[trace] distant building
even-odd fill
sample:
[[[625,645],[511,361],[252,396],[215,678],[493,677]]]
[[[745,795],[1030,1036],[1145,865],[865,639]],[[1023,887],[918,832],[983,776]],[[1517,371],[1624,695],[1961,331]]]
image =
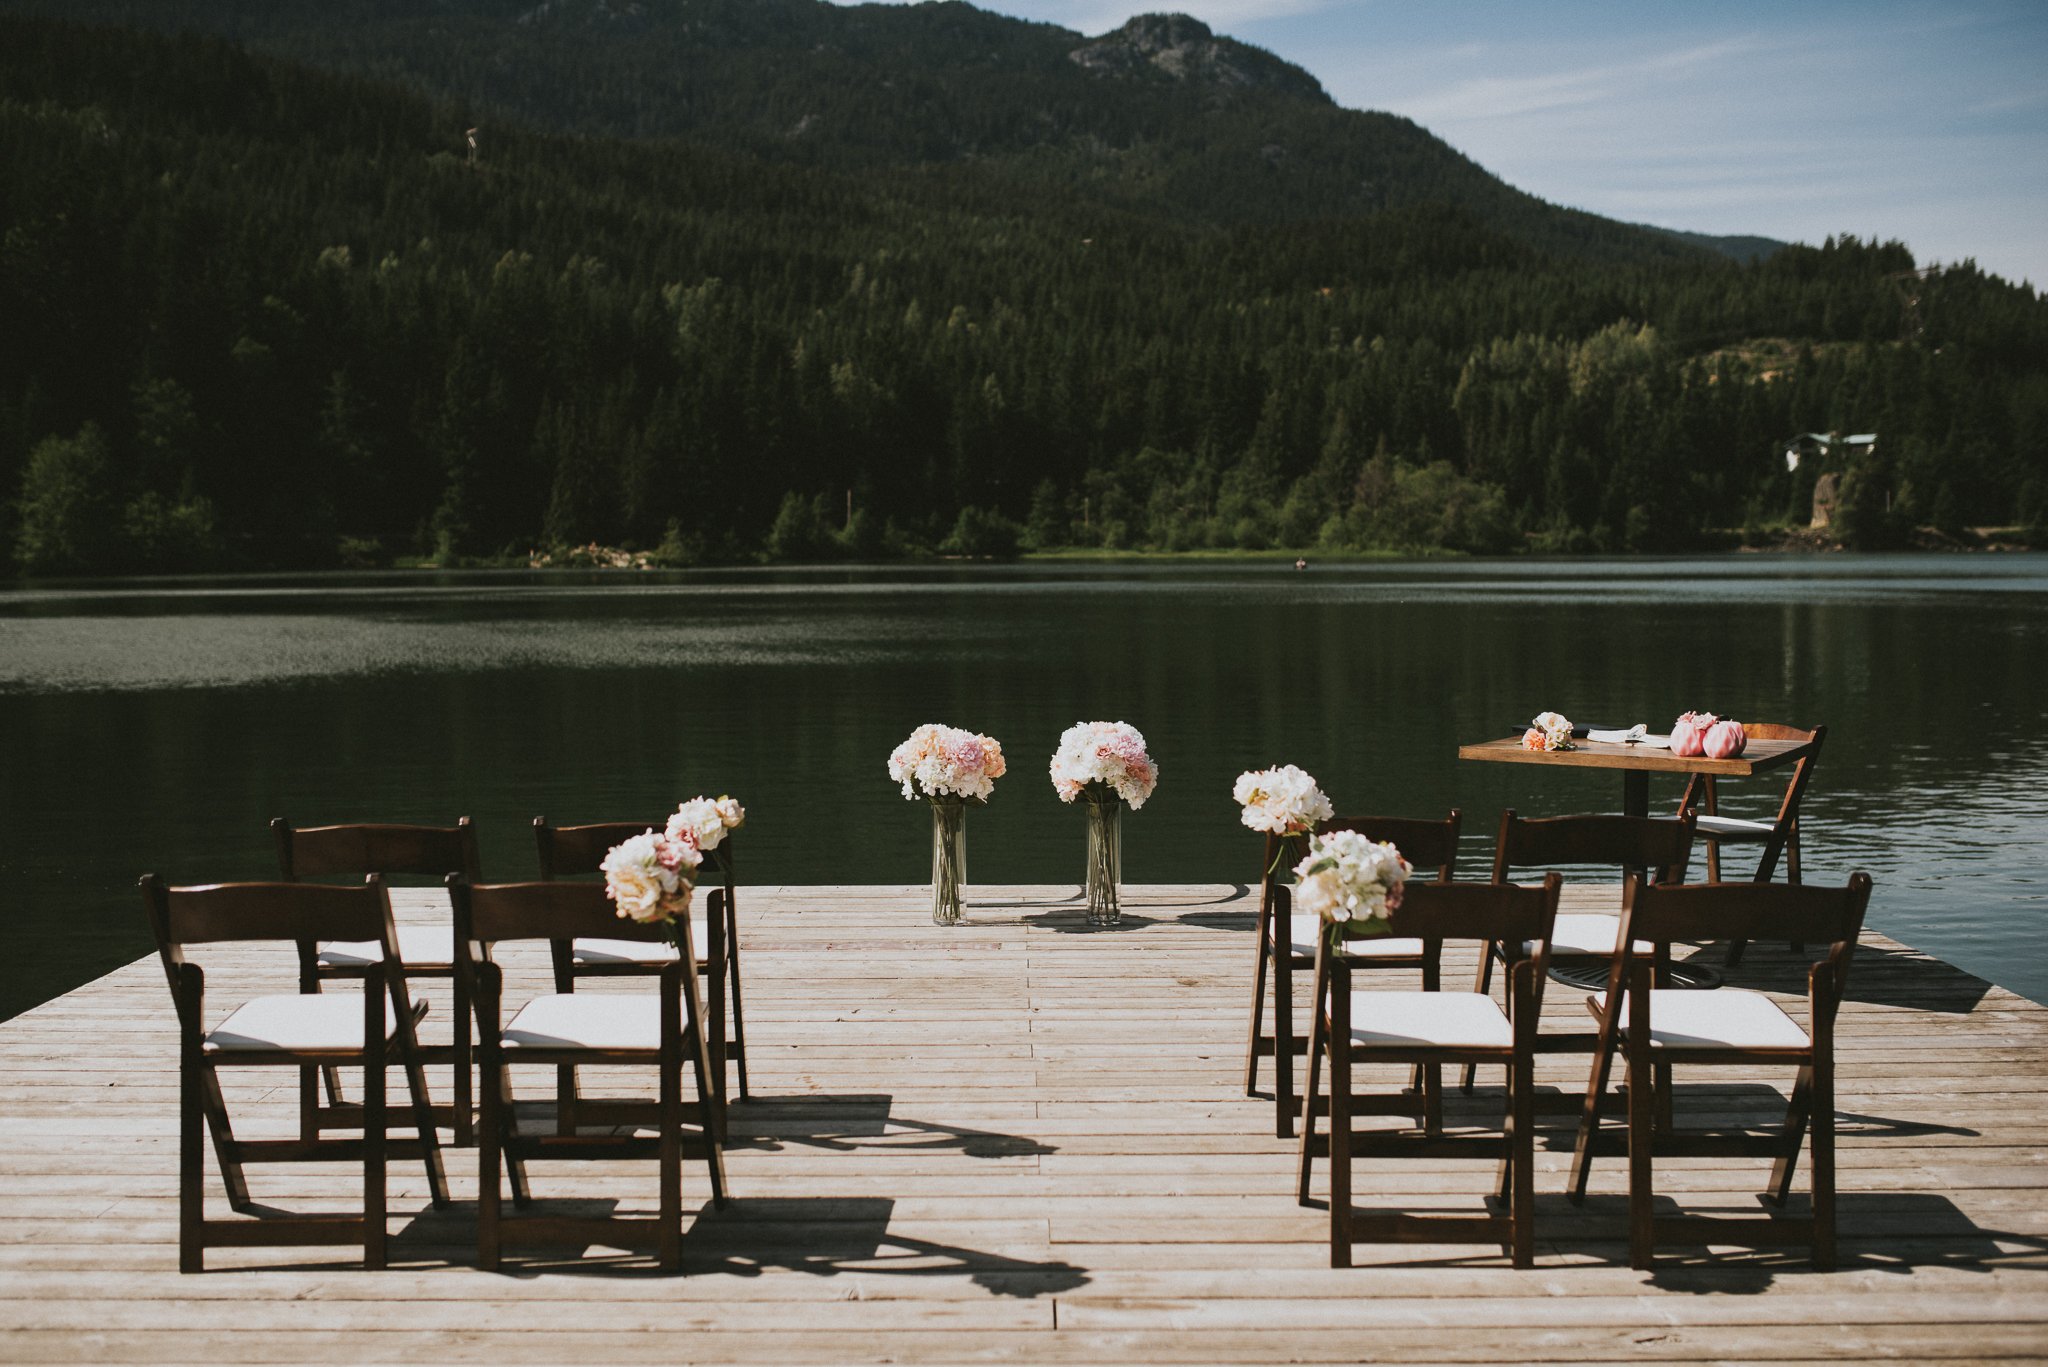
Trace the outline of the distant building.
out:
[[[1858,434],[1845,436],[1839,433],[1802,433],[1789,438],[1785,443],[1784,454],[1788,472],[1797,470],[1804,458],[1826,456],[1832,453],[1847,461],[1868,454],[1875,446],[1878,434]]]

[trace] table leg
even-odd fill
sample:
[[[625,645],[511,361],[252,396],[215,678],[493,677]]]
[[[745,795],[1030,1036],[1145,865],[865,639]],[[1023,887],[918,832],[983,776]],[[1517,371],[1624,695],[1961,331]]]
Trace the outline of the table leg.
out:
[[[1641,770],[1624,770],[1623,810],[1624,815],[1642,817],[1648,815],[1648,772]]]

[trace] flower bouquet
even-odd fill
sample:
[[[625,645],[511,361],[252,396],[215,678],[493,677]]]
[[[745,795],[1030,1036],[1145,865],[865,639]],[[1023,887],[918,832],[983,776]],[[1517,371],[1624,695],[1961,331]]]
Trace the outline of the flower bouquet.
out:
[[[1297,910],[1315,915],[1330,926],[1348,925],[1351,935],[1385,935],[1391,930],[1389,914],[1401,905],[1404,885],[1413,868],[1391,842],[1376,842],[1356,831],[1338,831],[1310,838],[1307,855],[1295,866],[1294,906]]]
[[[1334,808],[1313,777],[1292,764],[1239,774],[1233,787],[1233,797],[1241,806],[1240,820],[1247,828],[1268,834],[1271,855],[1261,881],[1269,879],[1291,846],[1299,846],[1318,824],[1333,817]]]
[[[727,794],[715,799],[699,796],[681,803],[666,825],[665,834],[669,840],[688,840],[702,855],[713,856],[722,870],[730,871],[728,847],[724,844],[728,833],[739,828],[745,821],[745,809]]]
[[[684,945],[676,923],[688,914],[697,870],[704,857],[693,841],[650,829],[611,848],[601,863],[607,894],[621,918],[664,926],[669,941],[681,952]]]
[[[964,814],[966,801],[985,803],[991,794],[993,782],[1007,771],[1001,745],[991,737],[937,724],[925,724],[915,729],[889,756],[888,773],[900,785],[904,799],[925,798],[933,814],[933,920],[939,924],[957,924],[961,918],[965,855]]]
[[[1052,782],[1062,802],[1086,801],[1088,808],[1088,851],[1085,877],[1089,924],[1116,924],[1120,919],[1120,816],[1124,803],[1139,809],[1157,787],[1158,771],[1140,731],[1124,722],[1079,722],[1064,732],[1048,766]]]
[[[1572,723],[1561,714],[1553,711],[1545,711],[1537,715],[1522,737],[1522,747],[1535,751],[1566,751],[1575,749]]]

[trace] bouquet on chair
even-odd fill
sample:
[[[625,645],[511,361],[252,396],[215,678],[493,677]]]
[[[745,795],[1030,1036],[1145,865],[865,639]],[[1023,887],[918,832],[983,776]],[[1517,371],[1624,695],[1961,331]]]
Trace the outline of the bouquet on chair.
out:
[[[677,838],[650,829],[611,848],[601,863],[607,894],[621,918],[665,926],[671,942],[681,946],[675,922],[688,913],[697,870],[704,857],[693,840],[687,837]]]
[[[993,781],[1007,771],[1001,745],[991,737],[937,724],[925,724],[915,729],[889,756],[888,771],[906,800],[922,797],[929,801],[933,816],[933,921],[939,924],[956,924],[961,920],[965,854],[964,811],[967,800],[985,804],[992,792]]]
[[[1241,823],[1252,830],[1288,837],[1310,835],[1318,823],[1334,816],[1333,806],[1313,777],[1293,764],[1239,774],[1233,789],[1233,798],[1241,805]]]
[[[665,836],[668,840],[690,842],[701,854],[710,855],[721,848],[728,832],[739,828],[745,821],[745,809],[727,794],[716,799],[700,796],[681,803],[666,825]]]
[[[1310,838],[1308,855],[1295,866],[1294,906],[1297,910],[1318,916],[1327,925],[1348,925],[1353,935],[1385,935],[1391,928],[1389,914],[1400,906],[1412,867],[1392,842],[1376,842],[1355,831],[1338,831]]]

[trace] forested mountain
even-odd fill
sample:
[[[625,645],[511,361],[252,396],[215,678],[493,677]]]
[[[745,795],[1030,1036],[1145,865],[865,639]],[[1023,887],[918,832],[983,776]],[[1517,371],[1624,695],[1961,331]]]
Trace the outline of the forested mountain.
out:
[[[0,488],[19,491],[0,532],[26,571],[317,564],[417,553],[488,556],[593,541],[652,548],[675,560],[1058,546],[1657,549],[1693,545],[1703,528],[1767,523],[1804,509],[1816,468],[1785,471],[1781,440],[1795,431],[1880,431],[1879,457],[1845,473],[1855,533],[1879,541],[1905,524],[2040,521],[2048,494],[2048,305],[1965,264],[1920,280],[1904,248],[1842,239],[1742,265],[1652,232],[1546,209],[1500,212],[1437,181],[1389,181],[1385,205],[1298,202],[1283,215],[1219,190],[1209,206],[1076,175],[1064,152],[821,155],[768,149],[706,123],[633,140],[485,122],[473,160],[464,139],[478,106],[267,56],[217,38],[0,18]],[[1273,59],[1207,36],[1183,59],[1216,89],[1150,65],[1097,73],[1058,49],[1059,79],[1077,74],[1076,128],[1149,107],[1123,91],[1234,104],[1216,127],[1263,118],[1242,101],[1343,115]],[[907,11],[917,23],[975,30],[991,17],[954,4]],[[1051,30],[999,20],[987,32],[1017,43]],[[692,0],[735,21],[797,0],[738,7]],[[812,76],[820,109],[856,98]],[[401,7],[328,5],[336,17]]]

